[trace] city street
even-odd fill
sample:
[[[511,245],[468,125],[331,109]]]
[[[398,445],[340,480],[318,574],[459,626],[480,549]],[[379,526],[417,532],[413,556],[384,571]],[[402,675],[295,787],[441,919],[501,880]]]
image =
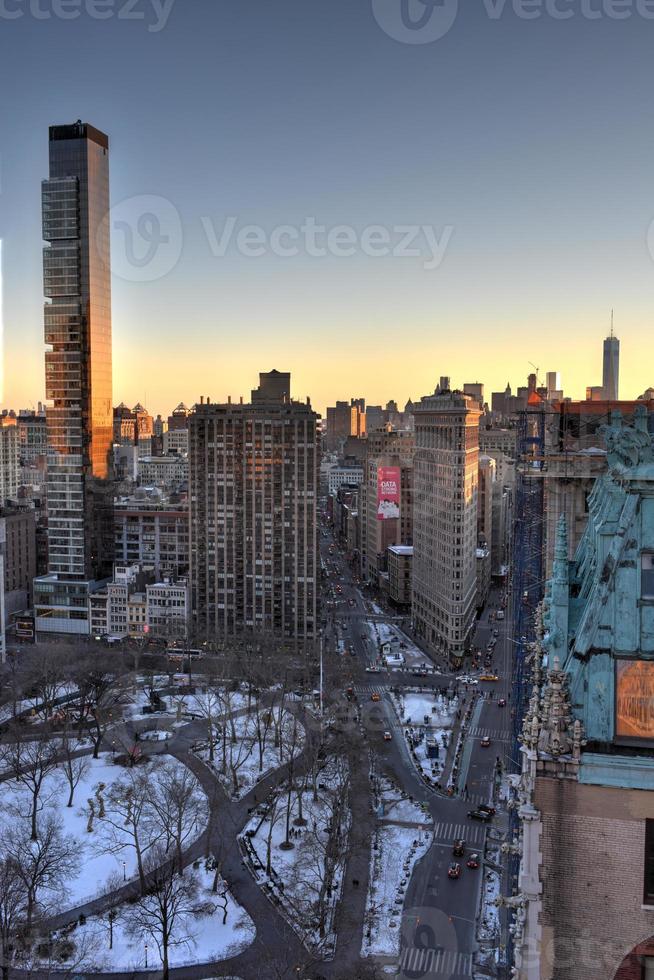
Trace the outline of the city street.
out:
[[[339,587],[335,605],[327,608],[326,642],[340,643],[351,667],[349,673],[361,707],[365,734],[384,768],[414,800],[427,804],[434,822],[434,844],[418,865],[408,888],[403,916],[399,977],[428,977],[437,980],[472,976],[484,868],[468,869],[465,864],[471,852],[483,855],[488,832],[498,837],[506,831],[508,820],[496,802],[497,759],[503,769],[510,749],[511,710],[510,705],[511,656],[510,619],[495,620],[503,589],[494,587],[478,624],[474,646],[483,651],[497,630],[491,668],[499,680],[466,685],[444,664],[434,664],[425,654],[424,661],[431,668],[427,676],[415,676],[412,669],[381,670],[378,674],[365,671],[377,663],[378,653],[370,640],[367,623],[399,621],[393,613],[381,613],[358,589],[349,564],[330,536],[321,538],[323,557],[328,569],[335,560],[338,571],[325,580],[325,593]],[[445,687],[458,692],[468,705],[472,696],[476,699],[463,745],[455,793],[452,797],[424,784],[412,760],[390,697],[390,688],[436,691]],[[457,838],[466,841],[465,857],[458,859],[462,870],[458,880],[448,879],[447,870],[453,860],[452,845]],[[490,824],[469,819],[467,813],[478,804],[494,804],[499,811]],[[370,700],[376,691],[382,698],[377,704]],[[391,732],[391,741],[384,741],[383,731]]]

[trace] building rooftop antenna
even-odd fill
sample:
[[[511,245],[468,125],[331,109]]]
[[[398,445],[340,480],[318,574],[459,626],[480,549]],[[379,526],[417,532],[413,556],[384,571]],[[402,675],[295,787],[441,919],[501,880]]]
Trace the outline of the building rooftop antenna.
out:
[[[612,308],[611,313],[611,331],[610,336],[612,340],[614,336],[614,311]]]

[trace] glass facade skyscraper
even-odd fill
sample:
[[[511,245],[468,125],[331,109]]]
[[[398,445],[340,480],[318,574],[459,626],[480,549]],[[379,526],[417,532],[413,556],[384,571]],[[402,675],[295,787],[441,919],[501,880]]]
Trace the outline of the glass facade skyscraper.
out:
[[[617,401],[619,396],[619,361],[620,341],[612,334],[604,340],[603,349],[603,377],[602,381],[603,393],[603,399],[608,400]]]
[[[91,581],[111,575],[113,559],[112,498],[110,482],[110,457],[113,431],[109,216],[109,161],[107,136],[89,125],[81,122],[49,128],[49,178],[42,183],[43,237],[47,244],[43,253],[45,307],[44,312],[48,450],[48,526],[49,572],[61,578]]]

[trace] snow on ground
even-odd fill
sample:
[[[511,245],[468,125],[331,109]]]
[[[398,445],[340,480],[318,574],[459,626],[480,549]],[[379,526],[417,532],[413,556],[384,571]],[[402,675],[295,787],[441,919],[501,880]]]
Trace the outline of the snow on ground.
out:
[[[401,918],[406,893],[415,865],[428,851],[433,839],[431,820],[419,804],[414,804],[384,779],[378,798],[380,806],[378,812],[379,818],[372,842],[369,885],[361,953],[362,957],[379,956],[399,956]],[[401,826],[397,824],[412,824],[415,826]]]
[[[368,621],[366,625],[373,651],[381,658],[381,644],[389,644],[390,652],[385,654],[388,665],[395,668],[402,667],[408,668],[424,666],[431,671],[435,669],[427,654],[413,643],[409,636],[394,624],[381,621],[372,622]]]
[[[197,754],[206,764],[211,766],[221,782],[234,799],[241,799],[268,773],[286,763],[291,758],[291,750],[296,757],[302,751],[305,740],[304,730],[291,714],[282,710],[280,719],[279,707],[236,717],[227,725],[226,738],[218,737],[214,749],[214,762],[210,764],[208,743],[202,742]]]
[[[116,853],[110,853],[103,848],[97,815],[93,823],[93,831],[88,832],[89,811],[88,800],[93,798],[96,815],[99,809],[96,793],[99,784],[105,784],[103,794],[105,801],[111,784],[132,772],[141,772],[143,767],[132,770],[112,764],[110,753],[102,754],[98,760],[88,757],[88,768],[75,789],[73,807],[67,808],[69,786],[60,770],[50,773],[45,779],[40,798],[43,808],[40,812],[39,818],[49,811],[61,820],[64,834],[73,836],[79,847],[79,873],[67,881],[67,896],[60,904],[60,911],[81,904],[86,900],[102,895],[111,890],[110,877],[118,875],[119,883],[136,876],[137,868],[134,848],[126,845]],[[20,819],[27,820],[31,808],[26,788],[12,780],[2,783],[2,810],[5,820],[15,820],[18,813]],[[161,757],[148,764],[154,780]],[[167,765],[183,770],[183,764],[173,759],[166,759]],[[192,839],[197,838],[205,825],[193,829]],[[147,838],[143,843],[147,851]]]
[[[36,712],[39,702],[37,698],[21,700],[16,702],[15,707],[13,702],[7,703],[0,706],[0,724],[10,721],[15,716],[17,716],[24,712],[33,711],[36,719]]]
[[[253,921],[228,891],[225,896],[228,917],[223,925],[224,901],[218,898],[224,887],[219,887],[219,896],[212,892],[214,872],[201,867],[197,869],[186,869],[185,875],[192,875],[199,881],[198,901],[208,901],[216,906],[211,914],[182,919],[173,933],[173,941],[186,940],[169,948],[169,966],[174,967],[199,963],[216,962],[239,954],[253,942],[256,932]],[[161,970],[162,964],[155,937],[131,935],[128,926],[134,915],[134,905],[125,904],[113,910],[115,917],[111,932],[108,915],[89,918],[83,926],[77,925],[68,935],[69,939],[89,950],[88,957],[94,970],[111,972],[141,970],[145,968],[145,942],[148,947],[148,969]],[[90,969],[86,962],[82,969]]]
[[[15,716],[28,712],[26,719],[29,723],[43,721],[43,702],[37,697],[16,701],[15,707],[13,702],[6,703],[0,706],[0,724],[8,722]],[[52,694],[52,700],[56,701],[67,696],[77,693],[77,685],[62,682]],[[55,712],[59,706],[55,704]]]
[[[245,827],[240,839],[243,850],[254,877],[273,902],[277,902],[290,923],[309,947],[325,952],[334,945],[333,920],[343,883],[344,864],[350,820],[347,802],[348,773],[346,765],[333,759],[317,780],[318,799],[314,800],[312,788],[292,794],[290,810],[290,849],[284,849],[287,827],[288,795],[283,792],[271,796]],[[307,825],[298,827],[294,822],[299,816],[299,796],[302,800],[302,813]],[[319,928],[321,914],[320,899],[322,893],[323,899],[322,915],[324,927],[322,937]],[[331,896],[325,894],[325,884],[331,877]],[[270,874],[268,874],[268,849],[270,853]]]
[[[142,741],[167,741],[171,736],[171,732],[160,730],[148,730],[140,733],[139,738]]]
[[[244,691],[228,691],[223,688],[203,689],[203,685],[189,685],[195,693],[190,693],[175,680],[175,693],[163,693],[162,689],[169,687],[169,678],[156,677],[157,683],[151,686],[145,686],[129,698],[124,710],[124,717],[133,720],[155,718],[170,719],[179,716],[186,720],[190,718],[206,718],[209,712],[217,721],[221,715],[244,710],[248,707],[248,694]],[[143,711],[152,705],[149,693],[151,689],[161,692],[160,697],[166,708],[153,712]]]
[[[438,693],[422,690],[405,691],[394,698],[397,713],[405,723],[422,726],[442,728],[452,727],[459,704],[458,698],[447,698]]]
[[[445,762],[447,750],[452,736],[452,730],[459,704],[458,697],[448,698],[436,692],[417,689],[413,691],[406,690],[391,696],[395,711],[403,726],[403,734],[415,765],[424,777],[431,781],[437,781],[442,773]],[[433,745],[434,741],[438,750],[438,756],[433,755]]]
[[[500,872],[486,867],[484,878],[481,915],[478,930],[478,938],[480,942],[499,942],[500,934],[500,910],[494,901],[501,895],[501,885]]]

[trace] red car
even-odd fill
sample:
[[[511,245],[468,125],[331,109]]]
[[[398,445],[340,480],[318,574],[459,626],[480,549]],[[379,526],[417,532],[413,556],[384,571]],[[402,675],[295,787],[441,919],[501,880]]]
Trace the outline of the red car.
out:
[[[448,877],[452,879],[459,879],[461,871],[461,867],[459,863],[454,862],[449,865],[448,871]]]
[[[466,864],[469,869],[475,870],[479,868],[480,858],[479,853],[472,853],[467,860]]]

